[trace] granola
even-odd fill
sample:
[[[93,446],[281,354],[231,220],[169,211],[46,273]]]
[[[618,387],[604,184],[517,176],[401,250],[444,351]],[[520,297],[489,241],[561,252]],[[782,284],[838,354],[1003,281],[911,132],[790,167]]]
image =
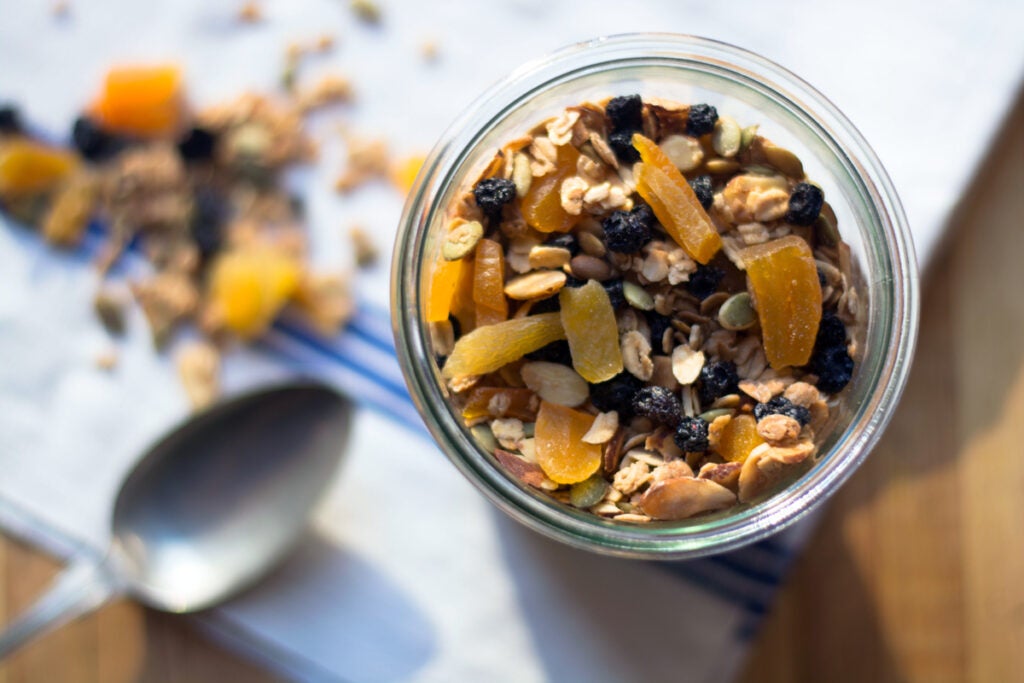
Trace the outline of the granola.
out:
[[[427,279],[428,319],[453,410],[510,476],[554,498],[620,524],[680,520],[757,501],[779,490],[814,462],[843,389],[854,376],[855,338],[863,315],[855,263],[836,229],[835,215],[794,154],[705,104],[685,105],[631,95],[570,107],[504,146],[448,208],[448,230]],[[502,414],[481,409],[483,396],[503,397]],[[509,420],[512,401],[523,409]]]

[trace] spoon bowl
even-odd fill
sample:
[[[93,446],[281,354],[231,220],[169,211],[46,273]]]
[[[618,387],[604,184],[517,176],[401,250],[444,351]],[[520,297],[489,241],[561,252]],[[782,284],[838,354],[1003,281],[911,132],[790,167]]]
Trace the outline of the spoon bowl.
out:
[[[298,539],[311,510],[333,476],[349,434],[351,404],[344,396],[320,384],[306,383],[277,386],[240,396],[197,414],[161,439],[144,455],[122,483],[113,508],[111,548],[102,560],[86,559],[75,562],[58,577],[49,591],[0,636],[0,659],[32,638],[96,607],[114,595],[127,593],[150,607],[171,612],[189,612],[213,606],[255,582],[282,559]]]

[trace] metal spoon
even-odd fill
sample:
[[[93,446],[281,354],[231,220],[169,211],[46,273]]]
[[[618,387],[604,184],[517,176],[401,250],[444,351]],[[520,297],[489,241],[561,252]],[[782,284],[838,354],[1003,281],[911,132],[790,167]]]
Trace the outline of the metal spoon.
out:
[[[122,484],[112,514],[112,543],[105,557],[74,561],[54,582],[48,592],[0,634],[0,660],[34,637],[95,609],[116,595],[127,594],[149,606],[164,611],[182,613],[210,607],[257,580],[285,555],[300,535],[310,511],[331,478],[347,440],[352,405],[346,398],[319,384],[299,384],[273,388],[244,395],[197,414],[159,441],[138,463]]]

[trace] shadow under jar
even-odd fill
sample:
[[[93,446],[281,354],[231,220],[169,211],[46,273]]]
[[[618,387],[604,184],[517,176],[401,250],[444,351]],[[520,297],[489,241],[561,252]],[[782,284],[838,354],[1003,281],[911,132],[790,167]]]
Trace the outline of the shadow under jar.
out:
[[[413,398],[430,431],[452,463],[498,507],[531,528],[573,546],[607,554],[660,559],[696,557],[730,550],[766,537],[806,515],[828,497],[849,477],[881,436],[906,381],[915,342],[918,318],[918,281],[910,235],[896,192],[877,157],[850,122],[816,90],[783,68],[742,49],[702,38],[665,34],[629,34],[579,43],[521,68],[483,95],[451,126],[428,157],[407,202],[395,247],[392,276],[392,315],[399,360]],[[644,98],[688,104],[708,103],[744,126],[758,123],[760,134],[799,157],[808,179],[823,190],[856,266],[853,273],[862,308],[861,323],[850,329],[857,359],[852,379],[832,407],[826,427],[816,434],[817,455],[782,485],[753,500],[683,520],[625,524],[575,508],[517,480],[475,439],[451,401],[425,317],[431,275],[448,233],[451,206],[475,183],[500,148],[574,105],[638,93]]]

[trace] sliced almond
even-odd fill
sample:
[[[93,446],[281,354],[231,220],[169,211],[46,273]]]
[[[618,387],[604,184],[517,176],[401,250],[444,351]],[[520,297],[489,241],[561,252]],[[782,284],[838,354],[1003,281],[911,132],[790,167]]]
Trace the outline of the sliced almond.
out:
[[[467,221],[457,225],[450,230],[442,247],[442,255],[445,260],[454,261],[462,258],[472,251],[483,236],[484,231],[481,223],[477,221]]]
[[[680,520],[702,513],[727,508],[736,503],[736,494],[724,487],[707,479],[685,478],[675,478],[654,483],[641,498],[639,505],[643,513],[660,520]]]
[[[527,387],[536,393],[542,400],[559,405],[574,407],[580,405],[589,398],[589,388],[587,382],[571,368],[565,365],[543,361],[526,362],[522,367],[521,376]]]
[[[520,300],[526,300],[546,298],[558,292],[564,287],[566,280],[566,275],[563,271],[551,270],[537,270],[512,279],[505,285],[504,292],[509,298]]]
[[[705,357],[702,351],[695,350],[686,345],[681,345],[672,350],[672,368],[673,374],[679,383],[683,385],[690,385],[696,381],[705,362]]]
[[[618,411],[600,412],[591,427],[582,438],[583,442],[591,444],[604,444],[611,440],[617,431],[619,423]]]
[[[696,169],[704,159],[704,153],[699,141],[695,138],[679,134],[666,136],[658,145],[661,150],[681,172],[686,172]]]

